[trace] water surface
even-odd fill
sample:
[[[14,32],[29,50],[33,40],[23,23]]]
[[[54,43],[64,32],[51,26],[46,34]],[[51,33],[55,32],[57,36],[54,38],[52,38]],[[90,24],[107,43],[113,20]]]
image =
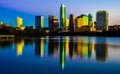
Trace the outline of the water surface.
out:
[[[14,72],[15,74],[22,73],[29,73],[27,74],[39,73],[37,74],[44,73],[50,74],[57,73],[55,74],[62,73],[75,73],[73,74],[77,73],[81,74],[86,73],[86,74],[95,73],[108,73],[119,74],[120,72],[120,38],[106,37],[91,37],[73,36],[56,36],[52,37],[48,37],[32,38],[25,38],[0,41],[0,74],[5,73],[13,74]]]

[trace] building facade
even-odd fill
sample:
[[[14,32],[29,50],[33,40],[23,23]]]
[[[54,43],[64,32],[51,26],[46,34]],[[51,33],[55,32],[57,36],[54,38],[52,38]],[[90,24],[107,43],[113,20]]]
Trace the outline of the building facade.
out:
[[[74,32],[75,28],[75,18],[74,14],[70,14],[69,21],[69,27],[72,32]]]
[[[96,30],[108,30],[108,16],[109,18],[108,13],[107,11],[98,11],[96,15],[96,19],[97,23],[96,24]]]
[[[77,28],[79,28],[83,26],[88,26],[88,16],[86,15],[82,15],[77,17],[76,16],[75,23]]]
[[[51,28],[51,32],[56,32],[58,28],[59,24],[59,23],[58,19],[53,19],[52,22]]]
[[[60,27],[66,27],[66,8],[64,4],[62,4],[60,8]]]
[[[17,16],[17,22],[16,20],[17,27],[22,27],[23,23],[23,19],[22,18]]]
[[[56,16],[49,15],[48,22],[49,22],[49,26],[50,32],[55,32],[59,26],[59,22],[57,18],[56,17]]]
[[[52,24],[52,20],[57,18],[55,17],[57,16],[49,15],[48,20],[49,27],[51,30]]]
[[[44,28],[44,16],[35,16],[35,29],[42,30],[40,29]]]

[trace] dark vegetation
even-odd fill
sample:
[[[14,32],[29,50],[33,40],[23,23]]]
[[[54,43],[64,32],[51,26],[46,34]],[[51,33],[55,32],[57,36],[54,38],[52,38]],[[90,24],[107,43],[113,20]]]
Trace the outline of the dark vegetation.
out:
[[[105,31],[105,30],[101,32],[90,32],[86,30],[79,32],[58,32],[60,31],[54,32],[46,32],[46,30],[39,30],[32,28],[34,27],[28,26],[23,30],[23,31],[18,28],[16,28],[9,26],[0,25],[0,35],[12,35],[26,37],[35,37],[39,36],[37,37],[42,36],[48,36],[46,35],[51,36],[101,36],[116,37],[120,37],[120,27],[116,25],[117,26],[113,26],[109,27],[109,31]]]

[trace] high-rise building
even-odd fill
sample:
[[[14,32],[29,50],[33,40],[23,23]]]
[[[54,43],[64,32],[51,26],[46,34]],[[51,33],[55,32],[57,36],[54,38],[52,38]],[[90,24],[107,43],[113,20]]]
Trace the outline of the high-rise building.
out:
[[[60,8],[60,27],[66,27],[66,8],[64,4],[62,4]]]
[[[70,19],[66,18],[66,27],[69,27],[69,20]]]
[[[52,21],[51,30],[50,28],[51,32],[56,32],[59,24],[58,19],[53,19]]]
[[[50,30],[52,26],[52,20],[57,18],[56,17],[56,16],[49,15],[48,21]]]
[[[97,23],[96,24],[96,29],[99,30],[108,30],[108,12],[106,11],[98,11],[96,15],[96,19]]]
[[[96,31],[94,20],[93,16],[90,14],[88,14],[88,26],[90,27],[90,31]]]
[[[26,28],[24,27],[23,26],[23,19],[22,18],[17,16],[17,21],[16,22],[17,26],[20,30],[24,30]]]
[[[17,16],[17,22],[16,20],[17,27],[22,27],[23,21],[23,19],[22,18]]]
[[[44,16],[35,16],[35,28],[39,30],[42,30],[40,29],[44,28]]]
[[[69,26],[71,31],[74,32],[75,26],[75,19],[74,14],[70,14],[69,21]]]
[[[88,26],[92,27],[94,23],[93,18],[94,17],[90,14],[88,14]]]
[[[79,28],[83,26],[88,26],[88,16],[86,15],[80,15],[82,16],[78,16],[75,20],[76,27]]]
[[[55,32],[57,29],[59,25],[58,19],[56,19],[56,16],[54,16],[50,15],[48,19],[50,31],[53,32]]]

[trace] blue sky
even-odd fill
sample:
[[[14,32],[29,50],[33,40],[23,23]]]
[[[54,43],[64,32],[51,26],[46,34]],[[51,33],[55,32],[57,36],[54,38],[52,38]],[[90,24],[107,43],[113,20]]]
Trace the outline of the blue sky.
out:
[[[45,16],[45,24],[47,27],[47,21],[48,15],[56,15],[59,19],[60,12],[60,8],[61,4],[65,4],[67,12],[67,16],[69,19],[69,15],[72,13],[73,13],[77,16],[81,14],[87,14],[91,13],[94,17],[95,20],[96,16],[96,12],[100,10],[105,10],[109,12],[109,24],[111,25],[116,24],[120,24],[120,11],[119,6],[120,0],[0,0],[0,21],[2,21],[10,24],[11,22],[13,27],[14,25],[15,27],[15,20],[16,16],[22,17],[24,21],[24,26],[30,25],[34,25],[34,16],[37,15],[41,15]]]

